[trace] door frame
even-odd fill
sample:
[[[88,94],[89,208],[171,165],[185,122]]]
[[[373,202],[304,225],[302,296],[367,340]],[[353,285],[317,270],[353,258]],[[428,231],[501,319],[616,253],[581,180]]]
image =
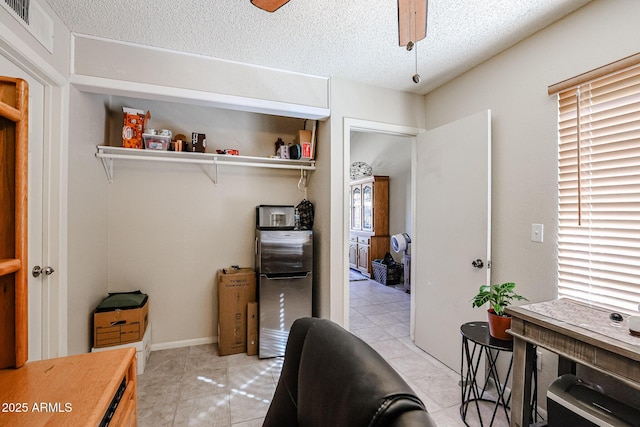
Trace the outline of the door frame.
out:
[[[42,358],[50,358],[64,356],[68,354],[67,335],[67,213],[68,139],[69,80],[58,71],[35,51],[17,34],[0,22],[0,54],[44,85],[43,174],[43,234],[42,238],[43,252],[42,265],[54,266],[56,273],[49,278],[47,288],[42,291],[47,292],[48,304],[43,309],[43,315],[48,317],[48,331],[43,331]]]
[[[425,129],[407,126],[353,118],[343,118],[343,158],[350,161],[344,161],[343,178],[343,228],[342,233],[343,255],[343,277],[341,289],[332,289],[332,292],[341,293],[343,306],[343,327],[349,330],[349,306],[350,302],[349,291],[349,251],[350,205],[349,194],[350,170],[351,132],[374,133],[405,137],[410,145],[411,151],[411,214],[412,218],[411,235],[415,235],[415,199],[415,172],[417,164],[416,155],[416,136],[425,132]],[[412,291],[411,298],[410,331],[412,341],[414,337],[415,307],[415,295]],[[411,269],[413,275],[414,262]]]

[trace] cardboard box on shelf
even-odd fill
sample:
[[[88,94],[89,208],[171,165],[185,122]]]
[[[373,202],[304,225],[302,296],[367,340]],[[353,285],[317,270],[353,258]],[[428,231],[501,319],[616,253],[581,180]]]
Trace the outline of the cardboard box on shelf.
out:
[[[298,140],[302,150],[301,155],[301,159],[312,159],[312,130],[298,130]]]
[[[123,344],[142,340],[148,324],[148,313],[149,305],[148,298],[143,294],[139,294],[143,296],[143,301],[139,307],[105,309],[100,307],[109,299],[113,297],[113,295],[104,299],[94,313],[93,332],[94,330],[94,347],[99,348]]]
[[[191,151],[194,152],[200,152],[204,153],[206,150],[207,141],[206,139],[206,135],[202,133],[198,133],[194,132],[192,134],[191,146]]]
[[[219,270],[217,275],[218,297],[218,338],[219,356],[247,352],[247,303],[256,301],[256,279],[254,270],[249,268],[231,268]]]
[[[143,374],[151,351],[151,332],[152,326],[150,322],[147,327],[142,340],[130,343],[113,346],[98,348],[94,347],[90,350],[93,352],[99,352],[131,347],[136,348],[137,364],[137,375]]]
[[[126,107],[123,107],[123,116],[122,145],[123,147],[128,148],[143,149],[143,140],[142,136],[146,123],[150,118],[150,112]]]
[[[258,302],[249,302],[247,309],[247,355],[251,356],[253,355],[257,355],[258,351]]]

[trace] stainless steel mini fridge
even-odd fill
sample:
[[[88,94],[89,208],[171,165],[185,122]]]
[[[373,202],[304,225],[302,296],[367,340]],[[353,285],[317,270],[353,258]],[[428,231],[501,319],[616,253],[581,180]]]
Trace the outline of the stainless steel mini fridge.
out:
[[[258,338],[260,358],[284,356],[287,339],[291,325],[298,318],[311,316],[312,310],[313,235],[311,230],[268,230],[256,229],[256,268],[258,279],[259,334]]]

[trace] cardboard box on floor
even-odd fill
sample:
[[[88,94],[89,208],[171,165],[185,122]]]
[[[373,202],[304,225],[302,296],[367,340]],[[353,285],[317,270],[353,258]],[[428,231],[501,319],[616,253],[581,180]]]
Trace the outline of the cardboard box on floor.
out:
[[[248,303],[256,301],[256,278],[254,270],[249,268],[228,268],[217,271],[218,299],[218,338],[219,356],[247,352],[247,309]]]
[[[94,347],[98,348],[119,345],[139,341],[143,339],[148,323],[148,317],[149,301],[147,300],[143,306],[139,308],[127,309],[118,309],[111,311],[94,313]]]

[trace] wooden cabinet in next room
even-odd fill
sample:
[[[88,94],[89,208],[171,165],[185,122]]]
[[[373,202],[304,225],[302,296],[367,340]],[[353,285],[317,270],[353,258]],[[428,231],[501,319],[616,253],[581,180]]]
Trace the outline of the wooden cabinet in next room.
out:
[[[349,260],[350,267],[358,270],[366,276],[371,277],[371,262],[375,259],[382,259],[389,250],[389,176],[371,176],[352,181],[350,185],[350,227]]]

